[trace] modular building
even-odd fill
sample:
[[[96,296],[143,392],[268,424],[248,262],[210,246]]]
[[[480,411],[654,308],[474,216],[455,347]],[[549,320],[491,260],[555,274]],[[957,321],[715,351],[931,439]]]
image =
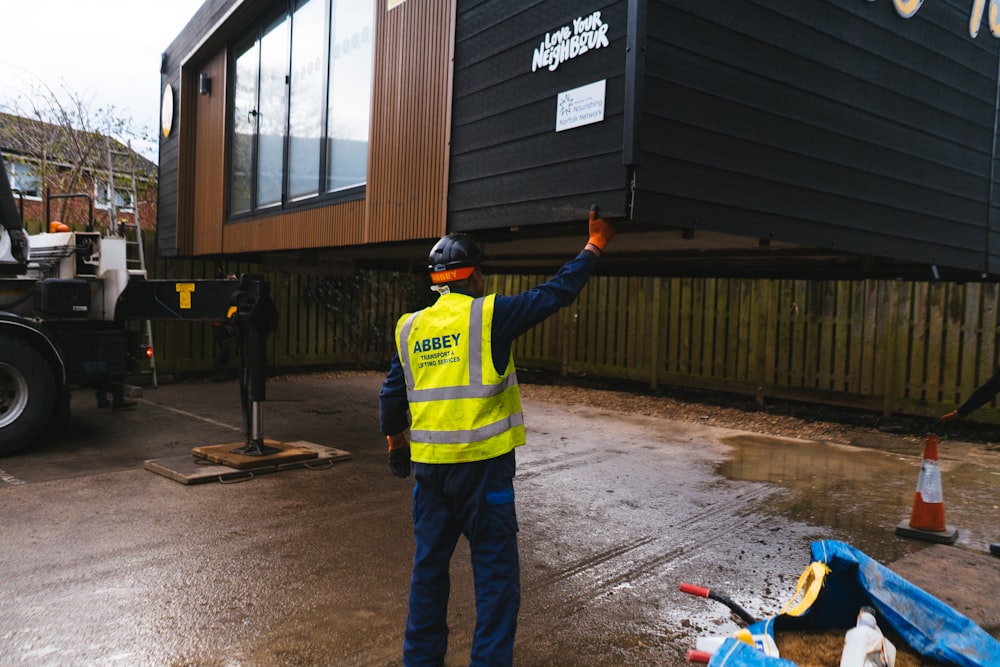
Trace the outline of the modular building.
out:
[[[286,0],[207,0],[162,56],[158,253],[178,257],[255,256],[266,262],[322,270],[356,266],[419,266],[434,239],[449,231],[469,232],[482,242],[493,267],[510,271],[549,270],[581,248],[592,203],[621,230],[601,270],[653,274],[990,279],[1000,273],[997,154],[999,29],[983,1],[923,0],[592,0]]]

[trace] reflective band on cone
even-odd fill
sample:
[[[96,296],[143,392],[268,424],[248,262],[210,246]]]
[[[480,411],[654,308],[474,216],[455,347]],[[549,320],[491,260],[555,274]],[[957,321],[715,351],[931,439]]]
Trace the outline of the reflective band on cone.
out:
[[[940,469],[940,463],[935,459],[930,459],[925,456],[922,463],[910,519],[910,525],[921,530],[940,531],[945,530],[944,508]]]

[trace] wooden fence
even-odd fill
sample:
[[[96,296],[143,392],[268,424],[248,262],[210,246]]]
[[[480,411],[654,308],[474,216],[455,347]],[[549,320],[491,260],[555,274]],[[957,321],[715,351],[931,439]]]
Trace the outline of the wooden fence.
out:
[[[818,281],[697,278],[593,278],[577,302],[524,337],[514,349],[519,366],[641,381],[652,387],[668,385],[822,403],[894,413],[935,416],[956,406],[996,370],[998,344],[997,285],[882,281]],[[513,294],[534,284],[540,277],[496,277],[496,291]],[[984,408],[975,418],[1000,422],[998,410]]]
[[[897,281],[816,281],[706,278],[594,277],[574,304],[536,327],[519,340],[513,351],[519,367],[639,382],[653,388],[666,385],[851,407],[891,413],[936,416],[956,406],[993,373],[998,364],[998,285],[991,283],[958,284]],[[401,313],[426,305],[431,294],[418,277],[371,273],[346,278],[264,273],[281,316],[278,328],[270,338],[269,364],[277,370],[350,364],[385,368],[392,353],[393,324]],[[161,321],[154,326],[157,371],[176,374],[207,374],[212,369],[213,347],[211,325]],[[214,276],[214,262],[155,260],[150,272],[152,277],[208,278]],[[487,289],[511,295],[546,280],[548,276],[490,275]],[[1000,423],[1000,412],[992,404],[976,413],[975,419]],[[231,265],[228,272],[259,272],[255,265]]]

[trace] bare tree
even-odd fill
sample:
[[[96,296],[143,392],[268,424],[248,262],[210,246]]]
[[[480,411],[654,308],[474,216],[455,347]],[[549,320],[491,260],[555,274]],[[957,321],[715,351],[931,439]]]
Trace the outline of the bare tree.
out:
[[[98,222],[114,226],[118,222],[110,216],[116,211],[116,193],[130,207],[155,200],[156,182],[156,166],[131,149],[132,143],[148,140],[135,127],[131,118],[122,115],[115,106],[94,107],[78,93],[65,86],[55,90],[43,84],[35,86],[30,94],[21,96],[14,104],[0,105],[0,145],[11,162],[30,166],[40,179],[43,193],[63,194],[82,193],[92,196],[99,190],[106,194],[108,205],[98,213]],[[62,198],[50,202],[54,215],[64,221],[79,222],[81,206],[69,199]],[[134,182],[138,201],[131,201]]]

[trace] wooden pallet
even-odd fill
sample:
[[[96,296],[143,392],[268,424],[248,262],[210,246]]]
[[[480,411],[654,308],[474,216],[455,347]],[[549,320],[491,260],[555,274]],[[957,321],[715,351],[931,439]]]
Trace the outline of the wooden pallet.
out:
[[[216,481],[226,483],[249,480],[257,475],[304,468],[321,469],[330,467],[337,462],[348,460],[352,457],[349,452],[304,441],[285,443],[267,440],[264,444],[282,449],[278,454],[257,457],[235,454],[231,450],[243,447],[243,442],[193,448],[191,456],[185,455],[144,461],[144,469],[167,477],[183,484],[193,484]]]

